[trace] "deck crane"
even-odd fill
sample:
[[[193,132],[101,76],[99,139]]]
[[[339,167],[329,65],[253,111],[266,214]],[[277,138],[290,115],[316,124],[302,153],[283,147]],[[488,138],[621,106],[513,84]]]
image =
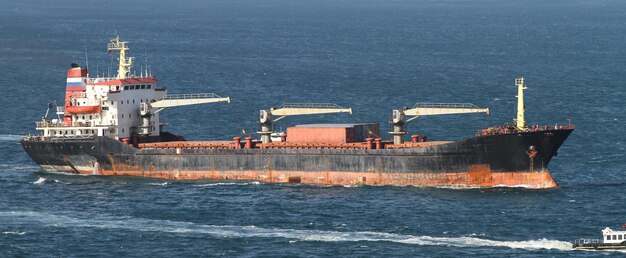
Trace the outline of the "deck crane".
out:
[[[139,135],[151,135],[151,125],[150,120],[152,116],[166,108],[183,106],[200,104],[222,102],[230,103],[230,97],[222,97],[212,93],[198,93],[194,94],[168,94],[159,100],[151,103],[143,102],[140,105],[140,115],[142,118],[142,124],[139,128]]]
[[[476,113],[484,113],[489,114],[489,108],[481,108],[469,103],[416,103],[413,107],[409,109],[406,107],[401,110],[392,110],[392,119],[393,131],[388,133],[393,134],[394,144],[403,144],[403,135],[408,134],[404,129],[404,124],[405,124],[421,116],[455,114]],[[404,116],[413,116],[405,121]]]
[[[270,143],[273,125],[276,122],[288,116],[303,115],[325,114],[334,113],[348,113],[352,114],[352,108],[345,108],[333,103],[287,103],[278,108],[273,107],[268,110],[260,110],[259,116],[259,120],[261,127],[261,131],[257,133],[261,134],[261,139],[262,143]],[[272,117],[278,117],[275,119]]]

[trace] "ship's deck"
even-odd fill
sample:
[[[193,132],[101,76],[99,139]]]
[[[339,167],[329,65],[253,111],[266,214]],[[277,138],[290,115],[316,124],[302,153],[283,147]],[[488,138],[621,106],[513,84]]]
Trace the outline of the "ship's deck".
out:
[[[172,141],[168,142],[164,142],[142,143],[138,144],[138,148],[143,149],[222,149],[246,148],[246,143],[244,142],[237,144],[232,141]],[[253,142],[249,148],[256,149],[368,149],[368,142],[344,143],[304,143],[282,142],[274,142],[265,144],[258,142]],[[451,142],[449,141],[412,142],[408,142],[401,144],[394,144],[388,141],[384,141],[381,145],[381,149],[396,149],[409,148],[426,147],[449,143]],[[372,143],[371,149],[376,149],[376,144]]]

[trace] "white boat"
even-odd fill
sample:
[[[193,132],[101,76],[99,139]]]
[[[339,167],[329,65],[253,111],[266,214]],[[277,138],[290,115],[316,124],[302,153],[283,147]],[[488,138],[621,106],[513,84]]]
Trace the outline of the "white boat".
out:
[[[573,249],[600,249],[604,250],[617,249],[626,249],[626,230],[615,230],[607,227],[602,230],[603,236],[602,240],[596,239],[576,239],[573,245]],[[621,226],[626,229],[626,224]]]

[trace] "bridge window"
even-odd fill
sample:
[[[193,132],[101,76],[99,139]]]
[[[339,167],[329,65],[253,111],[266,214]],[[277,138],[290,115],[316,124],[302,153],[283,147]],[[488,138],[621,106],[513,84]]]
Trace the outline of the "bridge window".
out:
[[[132,101],[133,105],[135,103],[135,99],[133,99]]]
[[[124,90],[128,90],[129,88],[126,84],[124,87]]]
[[[141,89],[145,89],[146,87],[146,85],[141,85]]]
[[[151,89],[151,85],[147,85],[147,89]]]
[[[618,235],[618,240],[622,240],[622,235]]]
[[[606,240],[611,240],[611,235],[607,235],[606,238]]]

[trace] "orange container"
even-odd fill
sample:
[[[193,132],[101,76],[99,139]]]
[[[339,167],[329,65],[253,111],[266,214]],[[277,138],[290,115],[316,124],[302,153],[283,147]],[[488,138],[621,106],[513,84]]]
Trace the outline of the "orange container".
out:
[[[354,142],[354,127],[340,126],[342,127],[291,127],[287,128],[287,142],[302,143],[345,143]]]

